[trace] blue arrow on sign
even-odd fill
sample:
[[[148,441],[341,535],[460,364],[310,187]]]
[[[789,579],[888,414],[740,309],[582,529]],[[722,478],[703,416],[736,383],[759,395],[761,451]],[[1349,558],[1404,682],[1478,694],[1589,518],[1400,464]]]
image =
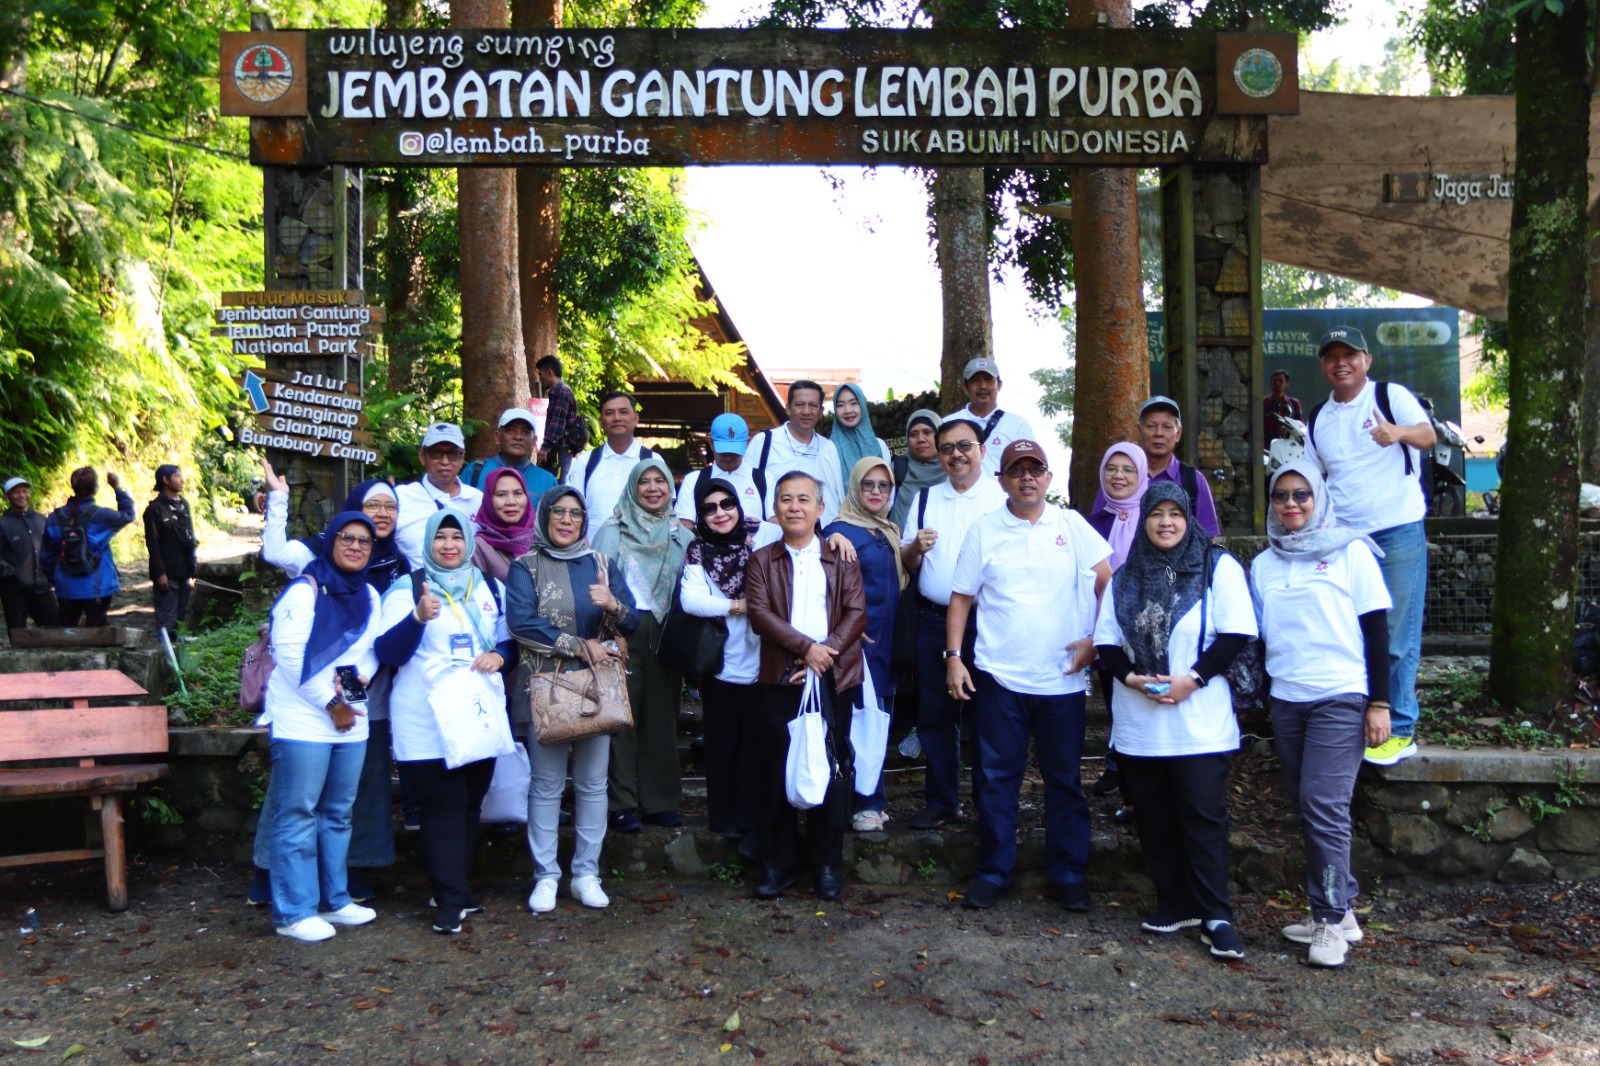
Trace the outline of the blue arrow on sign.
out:
[[[267,411],[270,405],[265,393],[263,380],[252,371],[247,369],[243,382],[243,386],[249,397],[252,407],[257,414]]]

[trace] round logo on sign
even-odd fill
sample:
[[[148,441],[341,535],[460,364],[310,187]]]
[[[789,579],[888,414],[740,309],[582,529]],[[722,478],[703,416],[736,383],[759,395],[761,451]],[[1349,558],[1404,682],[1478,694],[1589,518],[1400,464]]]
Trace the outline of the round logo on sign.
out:
[[[257,103],[263,104],[272,103],[285,95],[293,83],[295,72],[292,63],[284,51],[272,45],[258,43],[246,47],[240,54],[233,71],[235,86],[242,95]]]
[[[1280,59],[1268,49],[1253,48],[1245,51],[1238,57],[1233,68],[1234,81],[1241,92],[1252,98],[1259,99],[1271,96],[1281,87],[1284,73]]]

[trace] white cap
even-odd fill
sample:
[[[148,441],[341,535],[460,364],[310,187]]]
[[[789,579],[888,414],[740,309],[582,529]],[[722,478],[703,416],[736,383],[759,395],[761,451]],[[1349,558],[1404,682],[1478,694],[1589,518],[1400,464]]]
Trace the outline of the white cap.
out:
[[[460,428],[456,425],[449,423],[437,423],[430,426],[425,433],[420,446],[427,448],[439,443],[448,443],[464,450],[465,444],[464,437]]]
[[[26,485],[31,487],[31,483],[22,477],[13,477],[4,483],[3,493],[8,493],[13,489],[19,486]]]
[[[534,418],[531,412],[519,407],[513,407],[505,410],[499,418],[498,427],[503,428],[514,421],[525,421],[532,429],[535,425]]]

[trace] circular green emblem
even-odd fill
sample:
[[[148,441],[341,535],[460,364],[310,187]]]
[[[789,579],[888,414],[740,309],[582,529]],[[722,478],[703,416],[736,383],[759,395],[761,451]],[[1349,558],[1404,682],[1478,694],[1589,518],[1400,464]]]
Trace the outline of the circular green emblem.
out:
[[[1240,91],[1252,98],[1259,99],[1271,96],[1281,87],[1284,73],[1282,63],[1276,55],[1265,49],[1253,48],[1245,51],[1238,57],[1233,68],[1234,80]]]

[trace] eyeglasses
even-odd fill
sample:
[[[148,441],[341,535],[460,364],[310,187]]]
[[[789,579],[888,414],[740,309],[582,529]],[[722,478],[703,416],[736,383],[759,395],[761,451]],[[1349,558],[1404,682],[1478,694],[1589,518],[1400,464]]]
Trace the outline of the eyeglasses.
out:
[[[560,519],[565,519],[580,520],[584,517],[586,512],[583,508],[575,507],[551,507],[550,512],[551,516]]]
[[[424,453],[430,461],[458,460],[464,457],[464,453],[461,449],[450,447],[452,448],[431,448]]]
[[[736,499],[725,497],[719,500],[709,500],[703,503],[700,508],[700,514],[708,517],[719,511],[732,512],[737,511],[740,505]]]
[[[365,535],[341,531],[335,535],[337,541],[347,546],[352,545],[362,548],[370,548],[373,542],[373,538]]]
[[[397,506],[391,502],[381,501],[370,501],[362,505],[361,509],[364,513],[381,515],[385,514],[392,515],[397,513]]]
[[[893,482],[886,480],[863,480],[861,484],[861,488],[863,492],[889,492],[893,487]]]
[[[1270,493],[1270,498],[1273,503],[1281,504],[1286,503],[1292,498],[1297,504],[1303,504],[1313,499],[1314,493],[1308,489],[1299,489],[1291,491],[1283,490],[1275,490]]]
[[[1031,478],[1036,480],[1043,476],[1047,473],[1047,469],[1040,465],[1031,463],[1026,465],[1015,464],[1005,471],[1006,476],[1014,479]]]
[[[959,440],[961,441],[947,442],[939,445],[937,451],[942,456],[948,456],[952,454],[958,449],[965,455],[980,445],[974,440]]]

